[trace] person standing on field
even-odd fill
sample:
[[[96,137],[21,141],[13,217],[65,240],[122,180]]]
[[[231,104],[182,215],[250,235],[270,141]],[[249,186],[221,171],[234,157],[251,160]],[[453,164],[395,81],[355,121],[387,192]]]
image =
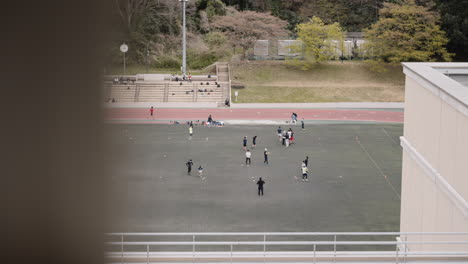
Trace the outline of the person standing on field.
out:
[[[191,174],[191,170],[193,165],[193,163],[191,159],[186,163],[187,169],[187,174],[189,175]]]
[[[200,165],[198,169],[198,175],[201,179],[203,175],[203,167]]]
[[[282,141],[282,135],[283,137],[282,130],[281,126],[280,125],[277,130],[279,141]]]
[[[263,197],[263,185],[265,184],[265,180],[264,182],[261,177],[260,177],[258,181],[257,180],[258,189],[258,193],[259,197],[261,194]]]
[[[306,166],[302,166],[302,179],[303,183],[304,181],[308,182],[308,168]]]
[[[267,148],[265,148],[264,153],[264,162],[265,164],[269,164],[268,158],[268,154],[269,156],[270,152],[268,152]]]
[[[302,118],[301,122],[301,126],[303,130],[305,129],[304,118]]]
[[[254,148],[256,147],[256,142],[257,136],[254,136],[252,140],[252,145],[253,143],[252,148]]]
[[[193,127],[191,124],[189,127],[189,133],[190,139],[192,137],[193,133]]]
[[[247,137],[246,135],[243,139],[243,149],[246,150],[247,150]]]
[[[246,154],[246,164],[248,167],[251,163],[251,154],[250,150],[247,149]]]

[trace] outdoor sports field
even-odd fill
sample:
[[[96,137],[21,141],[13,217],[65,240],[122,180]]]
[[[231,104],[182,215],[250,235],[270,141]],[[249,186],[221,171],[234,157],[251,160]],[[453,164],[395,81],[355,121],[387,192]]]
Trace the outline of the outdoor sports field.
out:
[[[305,130],[301,130],[300,125],[291,126],[295,132],[295,143],[286,148],[279,143],[276,133],[277,126],[261,125],[253,126],[245,125],[218,127],[194,126],[194,137],[189,141],[188,125],[109,125],[112,173],[109,212],[114,222],[110,231],[128,232],[259,232],[301,231],[306,232],[343,231],[399,231],[400,208],[401,156],[399,138],[402,134],[402,124],[357,124],[307,124]],[[257,134],[257,148],[252,150],[252,166],[245,167],[245,153],[242,147],[242,138],[247,135],[251,146],[251,138]],[[309,156],[309,182],[302,182],[300,168],[305,156]],[[260,176],[265,180],[265,196],[257,196],[256,182]],[[263,151],[266,146],[270,153],[270,165],[263,164]],[[195,164],[191,176],[187,175],[186,162],[191,158]],[[201,163],[206,179],[199,179],[196,169]]]

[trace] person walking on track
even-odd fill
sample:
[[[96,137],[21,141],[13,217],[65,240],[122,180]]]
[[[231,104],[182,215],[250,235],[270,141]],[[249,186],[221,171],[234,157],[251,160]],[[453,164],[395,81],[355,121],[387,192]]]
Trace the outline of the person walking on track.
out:
[[[257,180],[258,189],[258,193],[259,197],[261,194],[263,197],[263,185],[265,184],[265,180],[264,182],[261,177],[260,177],[258,181]]]
[[[151,118],[153,118],[154,111],[154,107],[152,106],[149,110]]]

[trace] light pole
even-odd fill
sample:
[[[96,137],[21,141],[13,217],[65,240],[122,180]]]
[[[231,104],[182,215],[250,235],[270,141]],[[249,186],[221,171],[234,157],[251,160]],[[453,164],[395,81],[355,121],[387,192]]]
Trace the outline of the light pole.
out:
[[[183,21],[182,36],[182,49],[183,47],[182,54],[182,75],[185,76],[186,74],[186,2],[188,2],[188,0],[179,0],[179,2],[182,2]]]

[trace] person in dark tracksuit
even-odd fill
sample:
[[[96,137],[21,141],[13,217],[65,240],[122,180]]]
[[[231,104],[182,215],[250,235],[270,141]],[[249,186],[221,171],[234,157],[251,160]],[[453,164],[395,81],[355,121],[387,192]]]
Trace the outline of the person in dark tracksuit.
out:
[[[243,139],[243,147],[245,151],[247,148],[247,137],[246,135]]]
[[[304,118],[302,118],[301,123],[302,129],[305,129]]]
[[[252,140],[252,145],[253,143],[252,148],[254,148],[256,147],[256,142],[257,136],[254,136]]]
[[[189,175],[191,174],[191,170],[193,165],[193,163],[191,159],[186,163],[187,169],[187,174]]]
[[[257,181],[258,189],[258,193],[259,197],[261,194],[263,197],[263,186],[265,183],[262,179],[260,176],[259,181]]]

